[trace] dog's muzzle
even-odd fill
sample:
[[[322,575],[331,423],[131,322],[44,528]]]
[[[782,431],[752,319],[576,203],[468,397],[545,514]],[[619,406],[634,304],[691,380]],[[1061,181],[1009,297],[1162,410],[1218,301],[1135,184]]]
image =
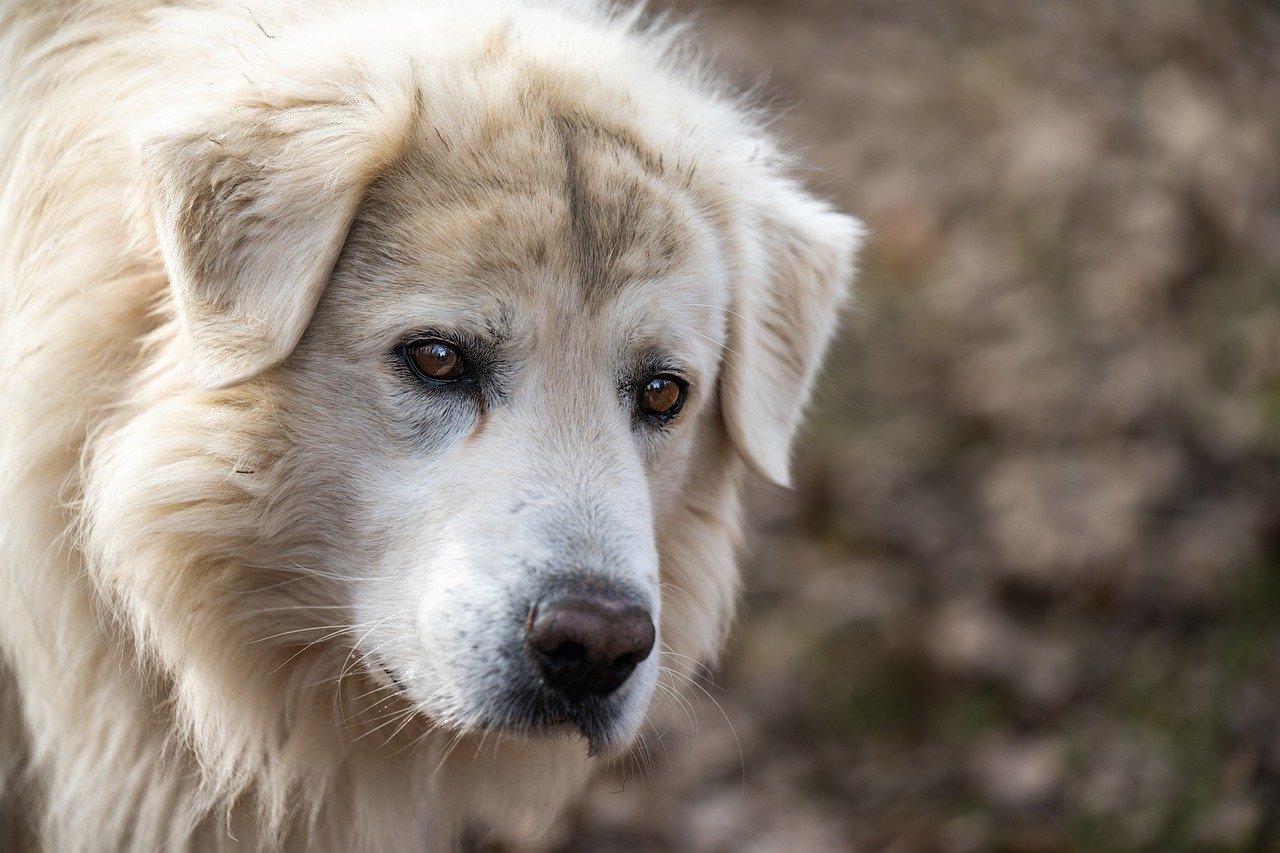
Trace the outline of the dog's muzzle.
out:
[[[652,653],[657,637],[652,612],[642,596],[611,580],[590,574],[557,578],[542,586],[525,612],[522,633],[523,654],[519,656],[518,671],[500,703],[501,715],[489,724],[497,727],[514,726],[527,731],[568,725],[586,739],[593,754],[619,742],[619,725],[634,715],[635,692],[628,689],[638,668]]]

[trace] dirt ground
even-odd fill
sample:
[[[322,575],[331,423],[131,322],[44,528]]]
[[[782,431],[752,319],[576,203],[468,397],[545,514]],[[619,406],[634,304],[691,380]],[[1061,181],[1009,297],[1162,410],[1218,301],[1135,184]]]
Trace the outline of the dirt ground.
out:
[[[622,774],[598,784],[558,851],[841,851],[1280,850],[1280,5],[1251,0],[724,0],[697,5],[700,41],[717,49],[719,67],[788,109],[778,127],[811,165],[809,183],[872,227],[860,283],[798,454],[798,487],[791,493],[756,487],[743,612],[729,652],[685,713]]]

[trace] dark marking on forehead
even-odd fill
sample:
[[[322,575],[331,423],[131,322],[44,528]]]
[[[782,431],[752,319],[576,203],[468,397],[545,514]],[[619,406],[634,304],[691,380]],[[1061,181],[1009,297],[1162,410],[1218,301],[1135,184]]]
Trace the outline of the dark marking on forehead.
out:
[[[622,130],[607,128],[577,115],[554,115],[551,121],[563,152],[565,171],[565,184],[574,269],[585,296],[592,300],[605,300],[641,276],[660,274],[673,265],[683,249],[687,238],[674,204],[658,189],[665,176],[662,159],[648,151],[636,138]]]
[[[653,152],[634,135],[622,128],[610,127],[577,113],[553,115],[553,120],[564,144],[576,144],[579,148],[594,142],[599,148],[610,147],[624,151],[650,175],[660,177],[665,173],[662,155]]]
[[[382,292],[421,290],[425,282],[474,281],[486,286],[520,288],[541,281],[576,282],[569,294],[588,308],[604,305],[630,284],[666,276],[688,257],[702,208],[689,185],[687,166],[664,160],[641,136],[620,125],[523,94],[530,102],[518,120],[498,109],[485,114],[469,138],[441,133],[424,119],[417,143],[370,185],[351,227],[339,269],[375,282]]]

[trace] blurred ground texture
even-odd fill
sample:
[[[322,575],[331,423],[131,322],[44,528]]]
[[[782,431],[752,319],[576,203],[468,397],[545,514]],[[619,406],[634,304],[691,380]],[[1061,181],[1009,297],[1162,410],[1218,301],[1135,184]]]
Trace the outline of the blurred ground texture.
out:
[[[831,359],[799,457],[795,493],[756,488],[743,617],[714,682],[686,715],[624,775],[600,783],[558,849],[569,851],[826,851],[1280,850],[1280,4],[1239,0],[1042,0],[731,0],[676,3],[681,12],[699,8],[701,42],[718,48],[720,68],[792,106],[779,127],[814,168],[809,183],[872,227],[856,302]]]

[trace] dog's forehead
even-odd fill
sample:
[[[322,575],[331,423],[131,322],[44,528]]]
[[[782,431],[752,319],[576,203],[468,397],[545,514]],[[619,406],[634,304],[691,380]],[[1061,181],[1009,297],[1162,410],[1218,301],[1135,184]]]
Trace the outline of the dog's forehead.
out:
[[[373,184],[350,236],[355,254],[379,266],[380,283],[387,288],[418,290],[432,282],[498,284],[507,289],[542,288],[536,298],[546,301],[546,281],[557,282],[560,297],[589,308],[614,300],[633,284],[661,282],[691,264],[700,242],[708,239],[688,177],[677,162],[667,163],[632,133],[576,113],[548,110],[532,116],[499,114],[487,117],[463,140],[428,124],[398,165]]]

